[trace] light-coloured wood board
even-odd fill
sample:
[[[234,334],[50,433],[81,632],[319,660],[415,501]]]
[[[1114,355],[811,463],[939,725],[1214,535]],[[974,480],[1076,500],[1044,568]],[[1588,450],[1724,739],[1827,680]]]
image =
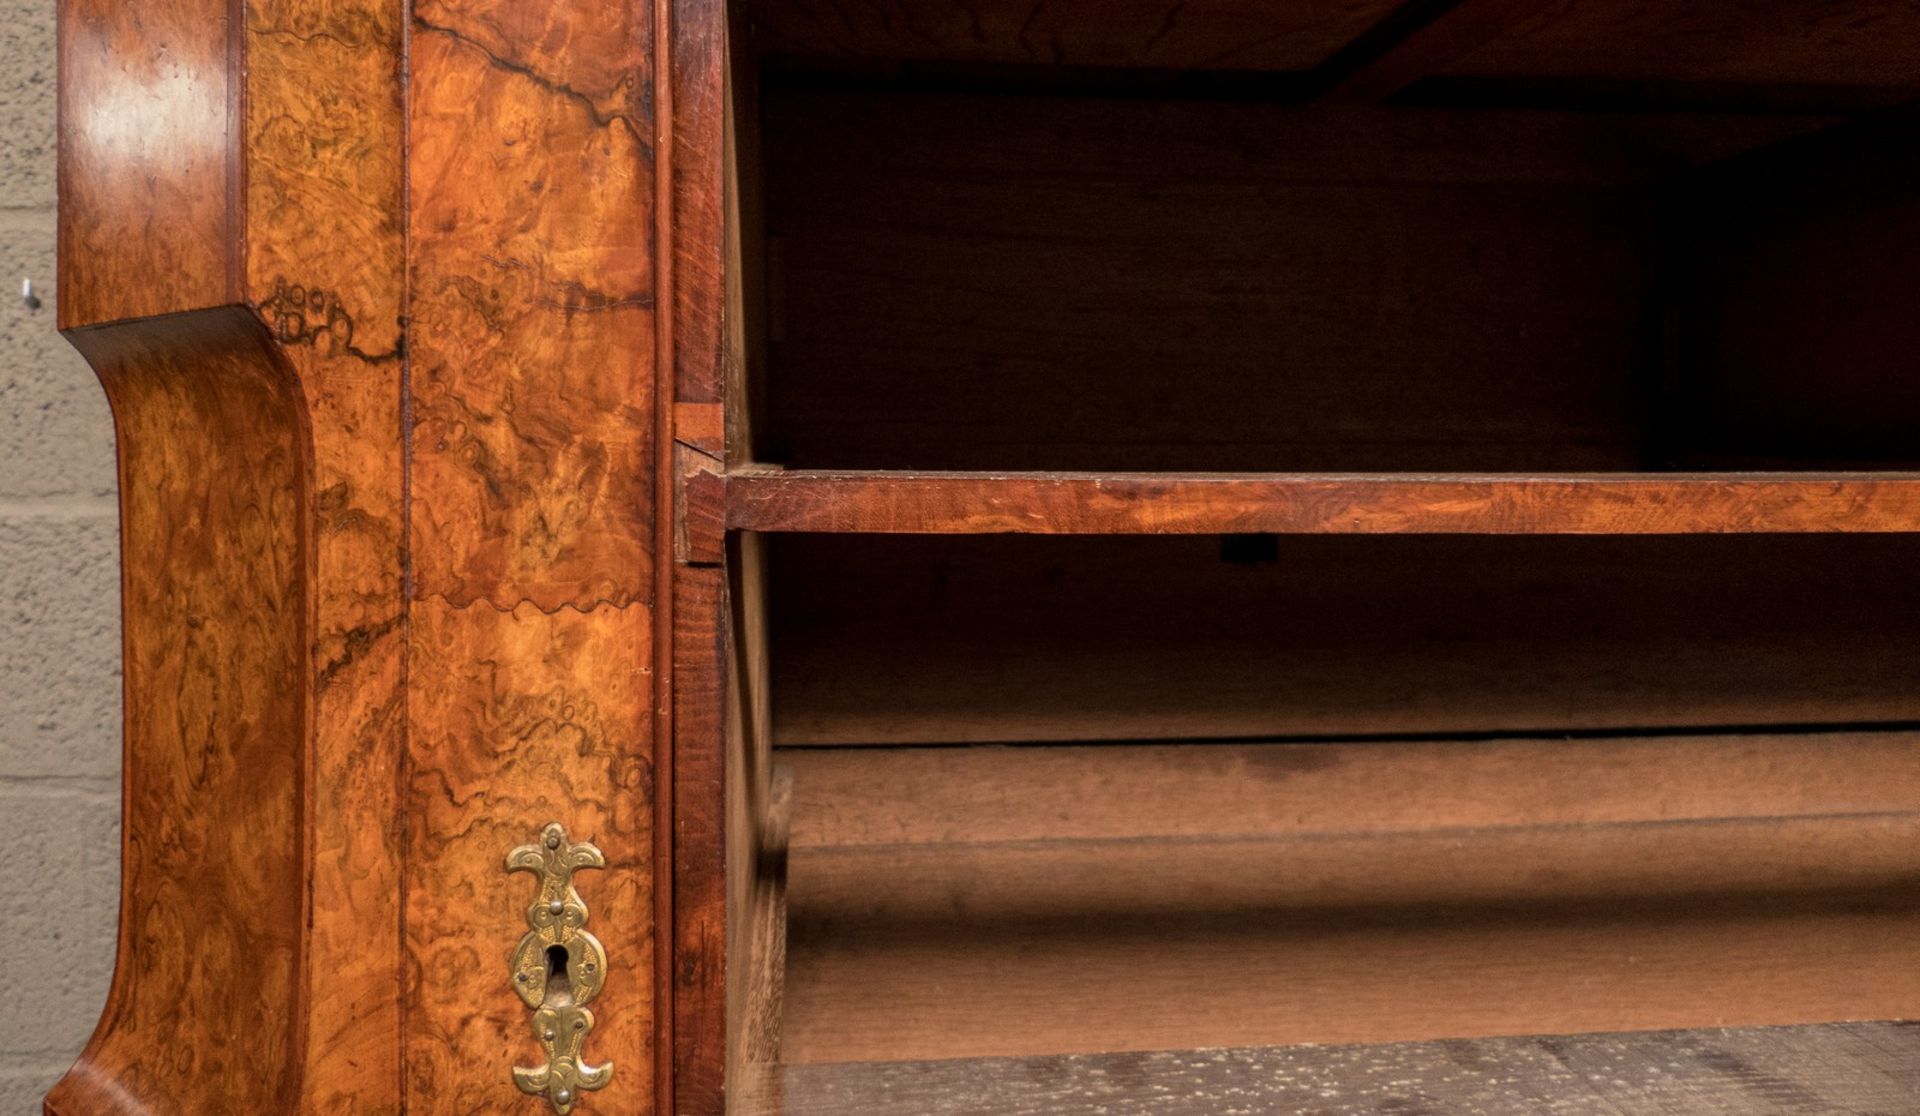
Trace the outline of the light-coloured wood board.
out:
[[[876,1116],[1209,1116],[1227,1111],[1261,1116],[1471,1113],[1480,1116],[1806,1116],[1811,1113],[1859,1116],[1920,1110],[1920,1029],[1899,1022],[1817,1026],[1590,1035],[1361,1046],[1172,1050],[1147,1053],[785,1067],[742,1110],[755,1116],[837,1116],[851,1111]]]
[[[1801,1023],[1898,1016],[1920,999],[1912,958],[1920,942],[1920,829],[1913,735],[1832,735],[1713,740],[1542,741],[1477,744],[794,750],[795,796],[782,1057],[792,1063],[1000,1056],[1310,1042],[1372,1042],[1577,1031]]]

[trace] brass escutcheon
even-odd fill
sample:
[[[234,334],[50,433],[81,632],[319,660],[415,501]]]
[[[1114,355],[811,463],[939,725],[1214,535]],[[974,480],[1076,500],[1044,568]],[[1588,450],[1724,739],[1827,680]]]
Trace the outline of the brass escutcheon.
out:
[[[595,1066],[584,1061],[583,1048],[596,1020],[586,1006],[603,988],[607,961],[600,941],[584,929],[589,910],[572,884],[575,870],[605,868],[604,854],[593,844],[570,842],[565,828],[556,821],[543,826],[537,843],[515,847],[506,857],[507,872],[525,871],[539,876],[539,888],[526,914],[530,928],[509,956],[514,989],[533,1013],[533,1031],[546,1057],[545,1066],[512,1068],[515,1084],[527,1095],[545,1094],[556,1113],[568,1114],[583,1092],[604,1088],[614,1070],[611,1063]]]

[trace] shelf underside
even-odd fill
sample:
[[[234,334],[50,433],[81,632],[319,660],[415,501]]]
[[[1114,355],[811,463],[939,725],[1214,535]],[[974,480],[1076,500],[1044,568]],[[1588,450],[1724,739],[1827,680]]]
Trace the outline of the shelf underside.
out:
[[[1015,0],[925,3],[883,10],[851,0],[746,0],[740,6],[759,51],[820,69],[865,64],[1021,65],[1034,70],[1083,68],[1284,74],[1294,95],[1346,101],[1383,99],[1408,88],[1425,100],[1485,96],[1488,81],[1572,86],[1592,100],[1731,104],[1755,110],[1882,103],[1920,91],[1920,63],[1908,49],[1920,20],[1910,5],[1786,0],[1759,9],[1729,0],[1713,0],[1673,9],[1605,2],[1548,7],[1505,0],[1410,6],[1387,0],[1360,0],[1334,5],[1287,0],[1252,3],[1217,0],[1180,5],[1134,0],[1033,5]]]
[[[728,529],[765,532],[925,534],[1553,534],[1904,533],[1920,531],[1920,473],[1738,473],[1500,475],[1072,473],[987,473],[784,470],[750,467],[726,475],[725,522]]]
[[[757,1084],[743,1111],[790,1116],[910,1116],[991,1112],[1005,1116],[1192,1116],[1228,1112],[1356,1116],[1374,1113],[1474,1113],[1483,1116],[1536,1116],[1551,1113],[1621,1116],[1805,1116],[1810,1113],[1899,1113],[1920,1110],[1920,1027],[1905,1023],[1854,1023],[1813,1026],[1492,1039],[1366,1046],[1240,1048],[1119,1054],[781,1067]]]

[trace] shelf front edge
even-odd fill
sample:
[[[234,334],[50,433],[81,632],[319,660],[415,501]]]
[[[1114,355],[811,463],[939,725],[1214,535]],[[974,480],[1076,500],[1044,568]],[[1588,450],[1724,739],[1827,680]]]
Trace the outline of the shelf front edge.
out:
[[[934,473],[782,470],[750,467],[725,476],[725,525],[741,531],[912,534],[1555,534],[1654,535],[1732,533],[1906,533],[1920,531],[1920,474],[1703,474],[1417,475],[1086,473]]]

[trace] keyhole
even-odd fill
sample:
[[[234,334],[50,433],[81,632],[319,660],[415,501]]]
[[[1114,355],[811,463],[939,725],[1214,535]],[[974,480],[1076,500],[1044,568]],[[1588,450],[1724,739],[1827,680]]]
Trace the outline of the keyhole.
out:
[[[572,1002],[571,984],[567,972],[569,953],[565,946],[556,944],[549,947],[546,952],[547,964],[547,977],[544,1004],[551,1007],[569,1006]]]

